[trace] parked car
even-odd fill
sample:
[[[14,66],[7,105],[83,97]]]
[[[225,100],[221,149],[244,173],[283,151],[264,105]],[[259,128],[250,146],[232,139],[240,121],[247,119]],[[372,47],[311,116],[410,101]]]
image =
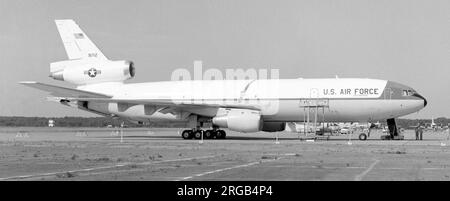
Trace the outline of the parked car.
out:
[[[340,133],[343,134],[349,134],[353,133],[353,130],[349,127],[344,127],[340,129]]]

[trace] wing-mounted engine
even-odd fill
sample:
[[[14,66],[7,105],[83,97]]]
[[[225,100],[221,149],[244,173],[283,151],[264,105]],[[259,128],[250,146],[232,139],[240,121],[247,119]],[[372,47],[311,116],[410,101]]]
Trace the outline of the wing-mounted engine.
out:
[[[286,127],[286,123],[284,122],[264,122],[261,130],[267,132],[275,132],[284,131]]]
[[[260,112],[255,110],[243,109],[224,109],[226,110],[219,111],[218,115],[212,119],[213,124],[225,128],[235,131],[242,132],[257,132],[261,130],[263,124]]]
[[[87,59],[85,60],[70,60],[51,63],[50,68],[50,77],[55,78],[53,79],[64,81],[78,85],[92,84],[96,83],[107,82],[122,82],[129,79],[133,78],[135,75],[135,68],[133,62],[129,61],[117,61],[103,60]]]

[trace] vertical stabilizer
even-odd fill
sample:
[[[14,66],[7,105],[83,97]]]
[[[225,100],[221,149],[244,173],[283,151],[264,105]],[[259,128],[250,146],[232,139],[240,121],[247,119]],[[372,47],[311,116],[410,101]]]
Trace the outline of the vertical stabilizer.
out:
[[[94,58],[104,60],[108,60],[103,54],[73,20],[68,19],[66,20],[55,20],[56,25],[59,32],[67,54],[69,59],[69,60],[80,59]]]

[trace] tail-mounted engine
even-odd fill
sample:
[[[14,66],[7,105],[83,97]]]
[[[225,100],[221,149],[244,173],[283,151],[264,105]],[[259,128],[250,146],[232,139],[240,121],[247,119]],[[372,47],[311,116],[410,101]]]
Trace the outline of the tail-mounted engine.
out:
[[[129,79],[133,78],[135,75],[135,68],[133,62],[129,61],[92,60],[70,60],[66,61],[63,61],[51,63],[50,68],[50,77],[55,78],[53,79],[64,81],[78,85],[92,84],[96,83],[105,82],[122,82]]]

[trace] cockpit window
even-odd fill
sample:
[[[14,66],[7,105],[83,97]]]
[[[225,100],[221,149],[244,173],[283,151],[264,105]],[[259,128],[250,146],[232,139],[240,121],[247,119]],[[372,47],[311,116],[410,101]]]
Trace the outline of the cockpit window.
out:
[[[414,92],[413,90],[403,90],[403,94],[401,95],[406,96],[411,96],[415,93]]]

